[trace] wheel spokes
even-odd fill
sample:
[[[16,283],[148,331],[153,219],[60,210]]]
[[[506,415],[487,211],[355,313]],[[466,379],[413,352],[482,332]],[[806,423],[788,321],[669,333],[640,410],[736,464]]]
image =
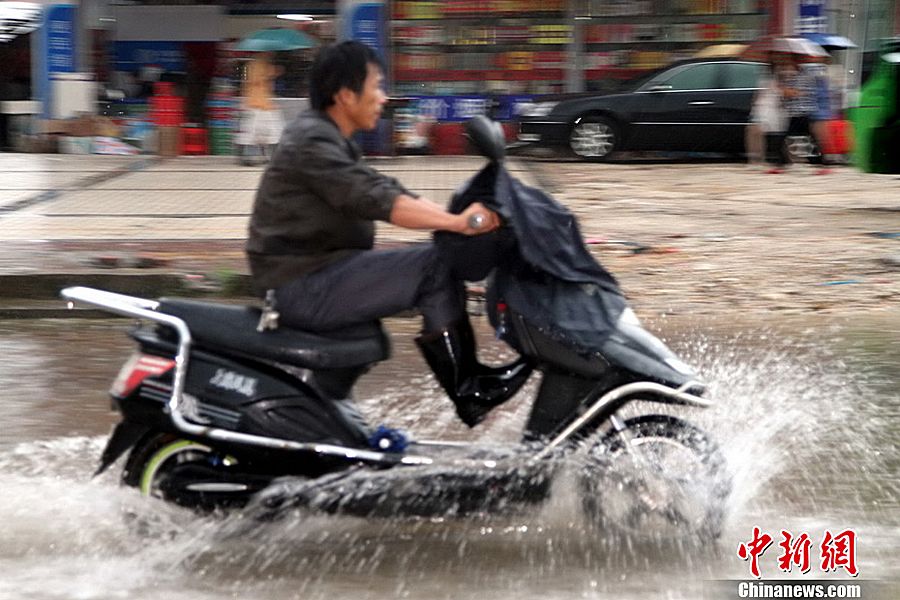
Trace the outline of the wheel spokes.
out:
[[[599,504],[592,504],[595,510],[600,507],[609,523],[616,524],[629,535],[664,537],[701,530],[707,521],[714,489],[710,478],[716,475],[707,463],[704,452],[692,441],[682,435],[637,430],[633,435],[619,435],[615,445],[593,458],[595,467],[601,467],[592,474],[593,484],[585,488],[587,492],[602,498]]]
[[[611,127],[605,123],[584,122],[577,125],[573,131],[571,141],[573,151],[582,156],[605,156],[611,152],[614,146],[615,141],[614,134]]]

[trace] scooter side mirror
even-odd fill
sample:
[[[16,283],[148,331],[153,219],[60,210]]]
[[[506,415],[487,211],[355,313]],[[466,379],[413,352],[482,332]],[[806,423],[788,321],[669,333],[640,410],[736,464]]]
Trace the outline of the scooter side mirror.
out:
[[[506,140],[502,127],[498,122],[494,121],[483,115],[477,115],[465,123],[465,133],[474,146],[478,153],[495,162],[499,162],[505,157],[506,147]]]

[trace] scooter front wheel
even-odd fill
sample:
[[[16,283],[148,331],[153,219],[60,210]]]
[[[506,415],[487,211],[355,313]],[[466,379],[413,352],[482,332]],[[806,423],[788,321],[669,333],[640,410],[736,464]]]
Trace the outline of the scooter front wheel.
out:
[[[714,442],[702,430],[683,420],[668,415],[645,415],[626,420],[622,430],[611,430],[589,448],[580,476],[580,487],[584,498],[582,504],[589,521],[607,531],[645,540],[666,540],[694,536],[712,539],[719,537],[724,519],[725,505],[731,486],[724,458]]]

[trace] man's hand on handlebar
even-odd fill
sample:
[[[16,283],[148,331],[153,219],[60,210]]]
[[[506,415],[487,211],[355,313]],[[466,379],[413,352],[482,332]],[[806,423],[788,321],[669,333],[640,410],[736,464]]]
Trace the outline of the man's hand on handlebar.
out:
[[[501,224],[501,219],[497,213],[487,208],[482,204],[475,202],[468,207],[459,215],[460,221],[460,228],[458,232],[469,236],[487,233],[496,230]]]

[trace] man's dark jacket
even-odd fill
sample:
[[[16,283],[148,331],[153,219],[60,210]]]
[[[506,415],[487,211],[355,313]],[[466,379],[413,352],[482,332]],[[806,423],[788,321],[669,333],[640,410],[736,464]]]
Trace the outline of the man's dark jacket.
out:
[[[285,130],[272,160],[264,174],[255,198],[246,248],[255,287],[259,290],[276,288],[294,279],[358,252],[371,249],[374,241],[374,220],[388,221],[394,200],[401,194],[413,195],[396,180],[379,173],[364,163],[358,145],[342,136],[336,124],[324,112],[311,110],[300,114]]]

